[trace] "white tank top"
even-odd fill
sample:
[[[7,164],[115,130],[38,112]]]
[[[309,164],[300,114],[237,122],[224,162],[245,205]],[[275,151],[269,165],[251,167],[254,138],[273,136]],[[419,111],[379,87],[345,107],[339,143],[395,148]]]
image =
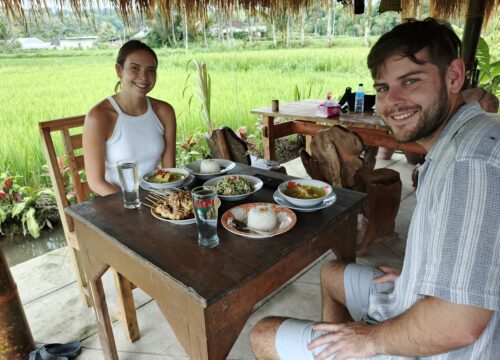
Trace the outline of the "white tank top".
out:
[[[106,181],[117,186],[120,186],[119,178],[116,165],[117,161],[125,159],[132,159],[137,160],[138,165],[139,178],[156,168],[160,160],[165,147],[164,134],[164,129],[163,125],[153,110],[149,98],[147,97],[147,104],[148,108],[146,112],[139,116],[133,116],[125,114],[120,108],[113,97],[109,96],[108,100],[117,112],[118,116],[111,137],[105,142],[105,177]]]

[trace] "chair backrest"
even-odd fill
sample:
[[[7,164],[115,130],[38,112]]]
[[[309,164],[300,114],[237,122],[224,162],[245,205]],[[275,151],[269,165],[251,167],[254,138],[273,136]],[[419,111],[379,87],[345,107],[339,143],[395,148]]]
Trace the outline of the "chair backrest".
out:
[[[64,175],[60,168],[60,162],[58,159],[63,155],[67,158],[68,162],[69,171],[76,195],[77,202],[85,201],[92,192],[87,182],[80,179],[80,171],[84,169],[84,161],[83,154],[77,155],[77,150],[82,149],[82,128],[84,123],[85,115],[78,116],[41,122],[40,121],[39,126],[42,142],[51,180],[53,185],[60,215],[64,230],[67,236],[68,241],[72,241],[70,234],[74,229],[72,218],[65,214],[64,209],[69,206],[69,202],[66,196],[66,192]],[[52,135],[60,132],[65,153],[58,156]],[[77,243],[72,245],[77,248]]]
[[[211,151],[212,158],[219,158],[249,165],[251,164],[251,159],[248,153],[248,147],[247,143],[236,135],[232,129],[226,126],[224,126],[213,131],[209,139],[207,139],[208,144]]]

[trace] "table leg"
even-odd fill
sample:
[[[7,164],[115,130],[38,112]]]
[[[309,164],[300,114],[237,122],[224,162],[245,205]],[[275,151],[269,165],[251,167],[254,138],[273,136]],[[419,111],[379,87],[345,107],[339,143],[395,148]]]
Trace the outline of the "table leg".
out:
[[[80,245],[80,251],[82,263],[87,279],[87,284],[90,290],[92,300],[92,304],[96,318],[99,337],[103,352],[106,360],[118,360],[118,356],[108,309],[105,295],[101,277],[105,273],[109,266],[91,254],[84,246],[85,242],[81,240]],[[75,222],[76,230],[80,230],[79,235],[83,237],[85,230],[85,226],[80,224],[79,222]]]
[[[270,116],[262,116],[263,128],[263,136],[264,154],[264,158],[268,160],[276,160],[275,149],[275,145],[274,122],[274,117]]]

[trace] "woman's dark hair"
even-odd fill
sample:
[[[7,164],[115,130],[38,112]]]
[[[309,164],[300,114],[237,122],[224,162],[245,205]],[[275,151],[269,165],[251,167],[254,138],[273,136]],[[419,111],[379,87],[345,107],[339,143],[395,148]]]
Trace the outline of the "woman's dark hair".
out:
[[[138,40],[129,40],[121,46],[117,56],[116,63],[123,67],[125,63],[127,57],[131,54],[137,51],[146,51],[154,57],[157,67],[158,63],[158,59],[156,54],[152,48]],[[115,86],[115,92],[117,92],[120,87],[121,83],[119,80]]]
[[[373,80],[377,77],[386,59],[395,54],[400,54],[405,57],[418,64],[423,64],[424,62],[418,60],[414,55],[426,47],[429,53],[429,62],[439,67],[442,76],[446,68],[453,60],[461,56],[462,43],[448,22],[431,18],[427,18],[424,20],[406,19],[405,22],[395,27],[389,32],[380,37],[380,38],[372,48],[368,56],[367,63],[372,75]]]

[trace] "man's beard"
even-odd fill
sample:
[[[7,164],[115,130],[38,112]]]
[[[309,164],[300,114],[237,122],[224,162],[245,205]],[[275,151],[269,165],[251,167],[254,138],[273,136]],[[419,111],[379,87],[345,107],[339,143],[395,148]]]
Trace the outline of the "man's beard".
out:
[[[450,106],[448,102],[448,96],[446,91],[440,91],[444,88],[443,83],[438,94],[443,94],[439,96],[425,109],[418,105],[420,112],[419,120],[414,129],[409,133],[405,134],[401,134],[401,132],[394,132],[392,128],[386,122],[386,125],[391,131],[398,142],[403,143],[407,143],[417,141],[417,140],[426,138],[436,131],[440,127],[447,117]],[[395,109],[398,111],[403,111],[406,109]]]

